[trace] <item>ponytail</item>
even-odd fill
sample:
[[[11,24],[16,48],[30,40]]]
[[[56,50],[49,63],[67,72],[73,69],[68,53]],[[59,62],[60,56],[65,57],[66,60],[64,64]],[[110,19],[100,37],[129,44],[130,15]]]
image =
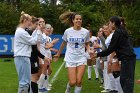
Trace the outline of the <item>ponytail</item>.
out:
[[[22,10],[20,19],[19,23],[23,23],[25,21],[23,20],[27,20],[31,19],[31,16],[28,14],[27,14],[23,11]]]
[[[74,12],[68,11],[66,12],[65,12],[59,16],[59,20],[63,23],[73,26],[73,21],[76,15],[81,15],[79,14]]]

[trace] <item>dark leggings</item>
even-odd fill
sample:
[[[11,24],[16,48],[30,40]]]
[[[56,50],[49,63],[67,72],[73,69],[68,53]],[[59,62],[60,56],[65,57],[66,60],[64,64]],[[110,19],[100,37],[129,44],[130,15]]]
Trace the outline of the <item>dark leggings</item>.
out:
[[[124,93],[133,93],[134,87],[134,77],[135,71],[136,57],[130,57],[121,61],[121,67],[120,78],[120,82]]]

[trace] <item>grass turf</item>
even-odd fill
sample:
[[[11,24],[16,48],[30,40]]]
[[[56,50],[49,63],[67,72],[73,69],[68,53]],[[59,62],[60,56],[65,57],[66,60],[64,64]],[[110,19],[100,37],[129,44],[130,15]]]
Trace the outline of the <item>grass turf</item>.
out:
[[[7,61],[7,60],[1,58],[0,61],[0,93],[17,93],[18,84],[18,80],[16,71],[15,66],[12,58],[11,61]],[[67,76],[67,71],[65,67],[63,66],[59,74],[56,78],[56,79],[52,85],[52,90],[48,92],[50,93],[64,93],[68,79]],[[100,82],[95,80],[95,78],[94,69],[92,72],[92,80],[88,80],[87,77],[87,71],[85,71],[85,74],[83,80],[83,85],[82,92],[80,93],[101,93],[99,92],[103,89],[98,86],[100,86]],[[59,61],[54,63],[53,61],[52,66],[53,71],[51,76],[50,79],[51,81],[51,79],[62,63],[63,61],[61,58]],[[138,61],[137,59],[135,74],[135,81],[138,79],[140,79],[140,68],[139,70],[140,64],[140,60]],[[135,85],[134,93],[139,93],[140,91],[140,84],[136,84],[135,82]],[[70,92],[73,93],[73,92],[74,91]],[[72,89],[74,89],[73,87]]]

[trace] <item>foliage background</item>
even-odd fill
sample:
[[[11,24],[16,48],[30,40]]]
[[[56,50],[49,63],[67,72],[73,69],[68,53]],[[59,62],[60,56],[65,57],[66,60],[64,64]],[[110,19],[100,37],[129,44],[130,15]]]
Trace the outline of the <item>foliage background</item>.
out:
[[[101,26],[108,21],[110,17],[115,15],[124,17],[125,19],[127,28],[132,37],[133,35],[134,45],[135,47],[140,46],[140,0],[94,0],[60,0],[61,2],[61,4],[57,5],[51,2],[49,2],[46,0],[46,3],[40,4],[38,0],[1,0],[0,3],[0,34],[14,34],[15,32],[15,30],[19,20],[21,11],[24,11],[29,14],[38,17],[43,17],[47,23],[51,24],[54,28],[54,33],[57,34],[63,34],[64,30],[68,27],[67,25],[63,24],[59,21],[59,15],[66,11],[70,10],[76,12],[80,12],[83,16],[83,27],[85,27],[89,26],[89,23],[93,31],[93,32],[95,36],[100,26]],[[132,1],[134,2],[129,2]]]

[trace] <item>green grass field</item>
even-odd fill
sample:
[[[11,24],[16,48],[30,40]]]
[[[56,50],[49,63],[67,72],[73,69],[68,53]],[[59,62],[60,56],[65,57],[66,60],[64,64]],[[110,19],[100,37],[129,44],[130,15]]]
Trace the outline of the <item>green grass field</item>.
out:
[[[9,62],[5,62],[4,59],[1,58],[0,61],[0,93],[17,93],[18,84],[18,80],[16,71],[15,66],[13,60]],[[67,71],[65,67],[63,66],[58,75],[57,77],[56,75],[56,79],[53,83],[52,90],[48,92],[50,93],[64,93],[66,87],[67,81],[68,80],[67,77]],[[83,85],[82,92],[80,93],[101,93],[102,88],[99,88],[100,84],[100,82],[99,81],[95,81],[94,69],[92,72],[92,79],[90,82],[87,78],[87,70],[85,73],[83,81]],[[52,63],[52,67],[53,71],[52,76],[50,77],[50,81],[51,80],[55,73],[59,68],[63,62],[63,61],[61,58],[58,62]],[[137,61],[136,67],[135,80],[140,79],[140,68],[139,70],[140,65],[140,61]],[[136,84],[135,82],[135,89],[134,93],[140,93],[140,84]],[[74,91],[70,92],[73,93],[73,92]]]

